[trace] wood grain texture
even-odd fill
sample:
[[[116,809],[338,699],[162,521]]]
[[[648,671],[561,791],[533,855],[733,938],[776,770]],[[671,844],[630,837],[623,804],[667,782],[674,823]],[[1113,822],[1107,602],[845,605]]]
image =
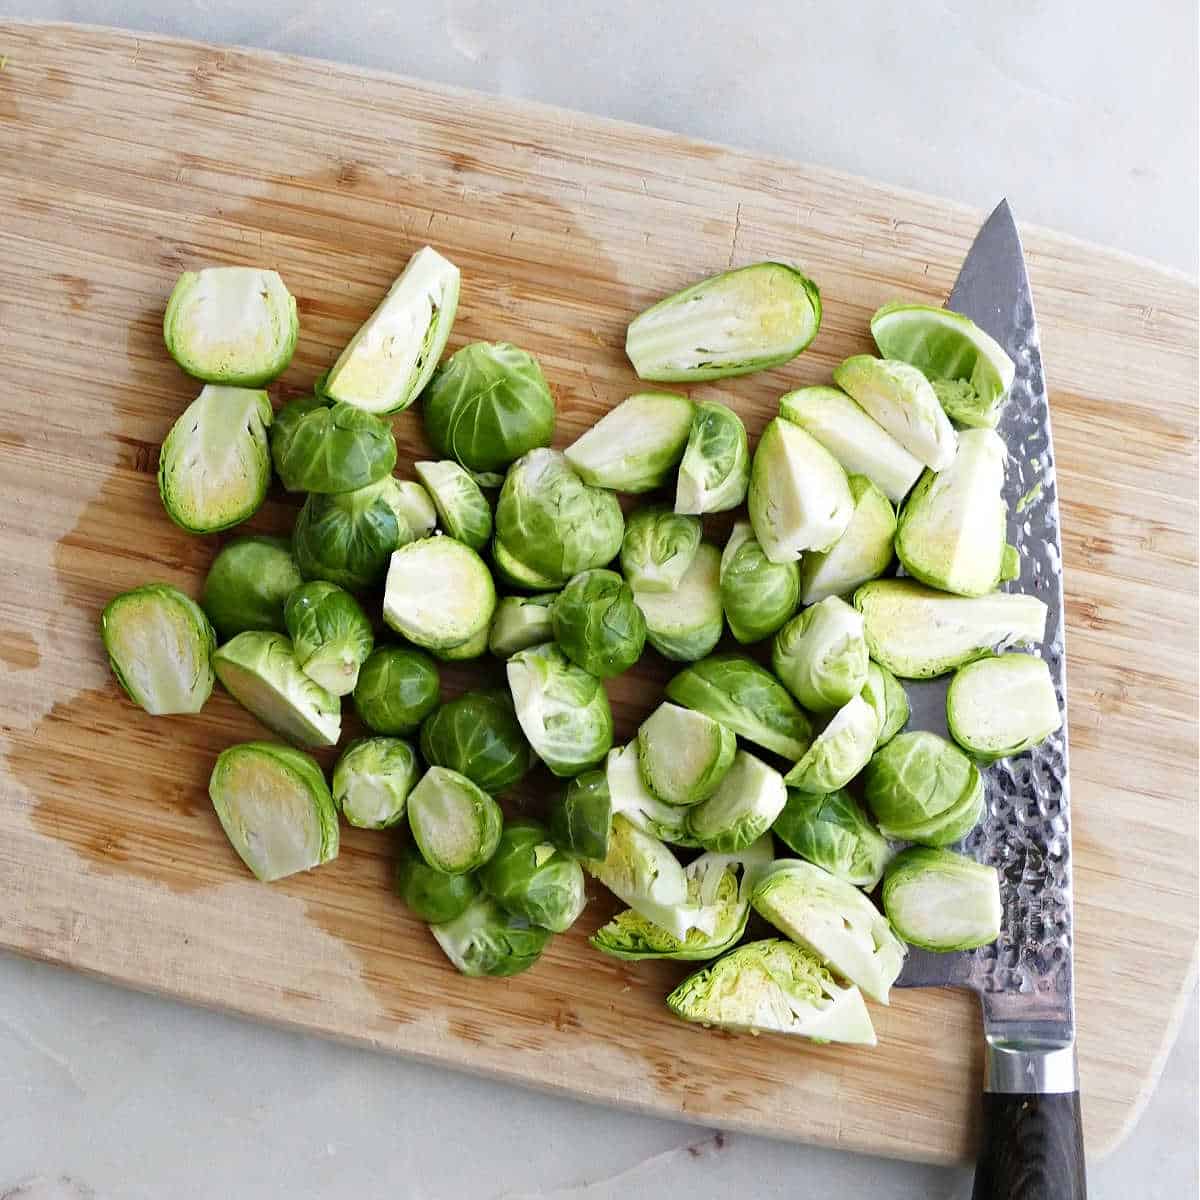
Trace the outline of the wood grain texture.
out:
[[[105,666],[97,633],[98,611],[113,593],[158,578],[197,594],[219,539],[188,537],[164,517],[153,480],[160,439],[199,388],[176,369],[161,347],[161,310],[178,271],[215,262],[276,266],[300,301],[301,337],[295,362],[273,391],[276,403],[309,387],[415,249],[429,241],[463,268],[463,299],[451,344],[506,338],[537,353],[558,398],[560,446],[636,387],[621,347],[627,319],[658,296],[711,271],[773,255],[803,263],[823,289],[825,322],[812,348],[787,368],[692,390],[734,404],[756,436],[785,389],[826,380],[837,360],[869,348],[868,315],[896,295],[941,303],[983,214],[832,173],[527,104],[434,88],[351,68],[94,30],[0,25],[0,227],[6,278],[0,293],[0,771],[0,945],[158,992],[513,1080],[686,1119],[910,1158],[966,1161],[976,1143],[982,1048],[975,1002],[966,994],[904,992],[873,1013],[881,1044],[873,1053],[703,1032],[677,1023],[661,1004],[680,967],[625,964],[590,953],[584,939],[613,907],[598,891],[575,931],[554,940],[538,968],[511,981],[464,981],[389,891],[390,836],[347,830],[336,863],[268,888],[252,881],[231,852],[208,805],[206,779],[219,750],[264,731],[222,694],[197,718],[150,718],[123,699]],[[1153,1084],[1194,970],[1197,925],[1196,776],[1197,293],[1193,284],[1153,267],[1034,229],[1025,230],[1053,405],[1065,542],[1076,881],[1080,1050],[1088,1149],[1102,1152],[1129,1126]],[[654,655],[609,687],[622,736],[654,705],[671,669]],[[427,450],[416,411],[396,419],[402,473]],[[275,492],[250,528],[285,532],[295,503]],[[447,672],[448,692],[488,672],[470,665]],[[539,774],[526,792],[532,806],[552,785]]]

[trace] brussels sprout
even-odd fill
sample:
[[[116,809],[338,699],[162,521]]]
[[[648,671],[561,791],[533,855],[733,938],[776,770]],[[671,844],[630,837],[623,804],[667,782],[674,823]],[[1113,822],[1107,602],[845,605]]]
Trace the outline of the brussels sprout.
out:
[[[473,473],[488,475],[506,470],[507,466],[530,450],[550,445],[555,427],[555,402],[536,358],[512,344],[476,342],[459,349],[437,371],[422,397],[422,414],[427,436],[439,454],[454,460]]]
[[[633,666],[641,656],[647,633],[646,620],[635,601],[632,589],[617,573],[604,569],[592,569],[574,576],[558,595],[551,611],[554,639],[570,660],[600,679],[613,677]]]
[[[435,657],[444,662],[452,662],[469,660],[481,657],[487,651],[489,630],[485,628],[466,641],[445,649],[432,651]]]
[[[516,718],[510,695],[502,690],[468,692],[434,710],[422,723],[420,739],[421,753],[428,764],[452,768],[492,795],[503,792],[521,779],[533,765],[533,755]]]
[[[245,267],[217,267],[182,273],[173,290],[164,313],[163,332],[167,350],[186,373],[212,383],[259,388],[283,372],[291,361],[299,331],[296,303],[276,271]]]
[[[518,720],[533,750],[556,776],[569,777],[601,764],[612,744],[613,724],[608,698],[600,681],[572,663],[555,644],[545,644],[520,651],[508,660],[506,670]]]
[[[212,563],[203,588],[201,604],[220,638],[225,641],[246,630],[286,631],[285,608],[287,597],[304,582],[287,539],[262,535],[236,537],[221,548]]]
[[[857,987],[840,987],[818,959],[797,946],[779,939],[767,939],[743,944],[711,966],[691,974],[665,1000],[673,1013],[685,1020],[728,1030],[792,1034],[823,1042],[837,1042],[874,1046],[877,1040],[862,995]]]
[[[625,528],[619,504],[612,492],[584,484],[560,452],[537,448],[516,461],[507,472],[497,505],[495,519],[497,542],[530,573],[550,582],[530,585],[544,589],[562,583],[581,571],[607,565],[618,553]]]
[[[448,958],[463,975],[470,977],[490,976],[499,977],[512,976],[530,968],[536,963],[552,935],[549,930],[530,924],[525,918],[509,914],[488,897],[480,895],[455,919],[429,925],[431,932]]]
[[[178,418],[161,445],[158,470],[158,486],[162,502],[169,517],[184,530],[194,533],[218,532],[247,519],[263,504],[270,481],[271,465],[267,430],[273,416],[267,392],[209,384]]]
[[[952,460],[957,437],[932,386],[919,370],[902,362],[865,355],[857,355],[845,360],[833,372],[835,382],[910,453],[925,466],[935,471],[943,470]]]
[[[767,558],[774,563],[798,561],[805,550],[826,551],[843,535],[854,513],[854,504],[845,472],[835,458],[799,426],[777,417],[766,426],[754,456],[748,495],[749,513],[754,532]]]
[[[230,746],[218,756],[210,778],[209,793],[216,814],[234,850],[257,878],[267,883],[320,865],[337,857],[339,849],[339,827],[334,803],[318,763],[306,753],[273,743],[251,742]]]
[[[918,304],[891,303],[877,310],[871,321],[871,331],[883,357],[904,361],[920,370],[931,382],[948,416],[963,425],[995,428],[1015,374],[1014,363],[1000,345],[965,316],[944,309]]]
[[[492,558],[495,577],[501,582],[510,586],[528,590],[539,590],[543,591],[560,587],[564,581],[555,577],[546,576],[530,568],[514,557],[498,539],[493,539],[492,548]]]
[[[554,640],[552,609],[558,593],[552,592],[530,597],[507,596],[499,599],[490,629],[488,647],[494,656],[504,659],[523,649]]]
[[[1062,718],[1048,664],[1041,657],[1012,653],[983,659],[959,668],[949,686],[946,703],[948,729],[955,741],[975,757],[987,762],[1022,753],[1037,745],[1061,727]]]
[[[402,541],[412,540],[429,536],[436,528],[438,516],[436,507],[431,496],[420,482],[408,480],[393,480],[394,487],[387,489],[391,506],[403,525],[407,526],[408,534]]]
[[[152,716],[199,712],[211,694],[214,678],[211,658],[217,642],[214,630],[203,610],[181,591],[168,584],[151,583],[121,594],[109,601],[100,616],[101,635],[112,671],[126,694]]]
[[[641,593],[672,592],[678,587],[693,561],[702,537],[702,524],[697,517],[675,514],[668,507],[660,505],[637,510],[627,519],[620,554],[621,572],[632,587]]]
[[[373,650],[374,638],[370,622],[355,599],[347,592],[333,584],[323,581],[313,581],[299,586],[289,596],[284,610],[285,621],[297,661],[307,675],[336,697],[354,691],[362,664]]]
[[[566,449],[565,457],[586,484],[629,493],[641,493],[663,486],[683,455],[692,426],[694,405],[688,398],[672,393],[635,393],[610,411]]]
[[[373,483],[390,473],[395,464],[397,452],[395,439],[388,423],[351,405],[325,402],[321,397],[311,396],[293,400],[278,412],[271,430],[270,443],[275,470],[286,490],[294,492],[331,493],[349,492]]]
[[[869,997],[887,1006],[890,988],[900,972],[907,950],[890,928],[887,921],[862,891],[816,865],[801,860],[785,859],[778,861],[757,881],[750,900],[758,913],[798,945],[814,954],[838,975],[857,985]]]
[[[826,386],[814,386],[787,393],[779,401],[779,415],[803,428],[837,459],[848,475],[860,475],[871,479],[892,503],[899,503],[911,489],[921,473],[924,465],[840,389]]]
[[[401,849],[394,877],[395,891],[402,901],[418,916],[427,922],[438,923],[451,921],[460,916],[480,894],[480,887],[475,875],[448,875],[429,866],[414,847],[406,846]]]
[[[941,675],[996,650],[1017,643],[1040,643],[1044,638],[1048,610],[1045,604],[1033,595],[999,593],[973,598],[946,595],[909,580],[876,580],[857,589],[853,604],[864,616],[864,633],[871,657],[900,678],[923,678]]]
[[[750,478],[750,458],[746,428],[739,416],[726,405],[713,401],[697,404],[687,443],[678,473],[675,503],[675,513],[699,515],[730,510],[739,506],[745,498]]]
[[[776,634],[772,649],[772,664],[778,677],[804,707],[814,712],[825,713],[841,707],[860,693],[867,676],[868,658],[861,614],[834,595],[805,610],[790,621]]]
[[[474,550],[450,537],[435,537],[409,543],[393,552],[388,571],[383,603],[384,623],[418,646],[436,651],[447,651],[484,636],[477,653],[486,648],[486,636],[496,603],[494,584],[486,565]]]
[[[1002,575],[1008,509],[1002,496],[1006,455],[1004,442],[992,430],[974,429],[961,432],[953,459],[940,473],[926,472],[900,511],[896,528],[895,549],[908,574],[938,589],[968,596],[981,596],[994,591]]]
[[[785,776],[786,784],[805,792],[822,794],[838,790],[852,780],[867,763],[875,747],[879,732],[878,718],[874,709],[860,696],[855,696],[837,712],[816,738],[804,755]]]
[[[371,653],[362,666],[353,695],[354,706],[361,720],[373,732],[388,736],[406,735],[416,731],[426,717],[438,706],[440,698],[440,678],[436,665],[426,654],[413,649],[396,646],[379,646]]]
[[[408,795],[408,820],[415,843],[425,861],[431,866],[447,874],[458,875],[474,871],[490,860],[499,843],[504,818],[496,801],[466,777],[448,768],[433,765],[421,778]]]
[[[733,636],[741,643],[756,642],[775,632],[796,610],[799,594],[799,570],[794,562],[774,564],[767,559],[748,522],[740,521],[734,525],[721,557],[719,579],[723,611]]]
[[[900,734],[872,756],[864,775],[864,798],[885,836],[935,846],[945,846],[961,840],[980,821],[984,808],[985,785],[977,768],[962,751],[944,739],[926,730]]]
[[[789,759],[799,759],[811,744],[811,728],[807,717],[784,688],[770,673],[748,658],[733,653],[711,656],[679,673],[666,686],[666,695],[670,700],[708,715],[748,741]]]
[[[736,737],[732,732],[705,714],[664,701],[639,727],[637,743],[641,776],[652,793],[669,804],[687,806],[705,799],[713,793],[731,767],[736,749]]]
[[[861,585],[885,573],[892,562],[896,517],[890,503],[880,490],[866,477],[857,474],[848,479],[855,510],[844,533],[827,551],[810,550],[804,554],[799,570],[801,604],[810,605],[832,596],[850,596]]]
[[[578,858],[603,860],[607,857],[612,824],[612,804],[605,770],[590,770],[570,779],[562,794],[552,801],[548,822],[551,839],[561,850]]]
[[[456,462],[448,460],[439,462],[420,462],[413,464],[417,475],[433,499],[443,529],[452,537],[479,552],[491,538],[493,524],[491,507],[475,479]]]
[[[819,288],[796,269],[783,263],[761,262],[712,276],[675,293],[641,313],[628,326],[625,351],[641,379],[659,381],[696,381],[734,376],[778,366],[801,353],[815,337],[822,319]]]
[[[895,858],[886,871],[882,892],[883,907],[893,927],[908,943],[937,953],[978,948],[995,941],[1002,929],[1002,907],[997,870],[950,851],[924,848],[909,848]]]
[[[676,590],[670,593],[633,591],[634,598],[645,619],[647,641],[663,656],[674,661],[696,661],[710,653],[720,640],[724,627],[719,578],[721,554],[712,544],[703,542],[698,546],[692,562]]]
[[[696,847],[699,843],[688,831],[687,812],[685,808],[662,802],[648,788],[640,770],[638,746],[632,742],[623,747],[612,749],[607,756],[605,769],[611,812],[621,815],[637,828],[662,841],[686,847]]]
[[[544,826],[535,820],[524,819],[505,823],[496,852],[480,870],[478,877],[484,891],[507,911],[555,933],[562,933],[569,929],[586,905],[584,873],[578,862],[557,849]]]
[[[456,313],[460,282],[459,269],[428,246],[415,253],[377,308],[347,344],[324,380],[324,393],[331,398],[373,413],[391,413],[408,409],[429,380],[445,347]]]
[[[866,680],[861,693],[863,699],[874,709],[880,727],[876,745],[877,749],[888,743],[907,723],[911,710],[905,690],[893,674],[873,661],[869,661]]]
[[[397,738],[385,737],[358,738],[348,744],[335,765],[332,778],[332,791],[337,808],[352,826],[368,829],[382,829],[394,825],[403,817],[407,798],[418,773],[416,755],[409,743]]]
[[[786,793],[782,776],[775,770],[745,751],[739,750],[723,780],[709,797],[688,810],[688,830],[706,850],[727,853],[740,851],[762,836],[771,826],[785,805]]]
[[[773,832],[794,852],[848,883],[870,890],[878,884],[891,854],[890,845],[871,824],[860,806],[844,789],[827,794],[809,794],[789,788],[786,805],[773,825]]]

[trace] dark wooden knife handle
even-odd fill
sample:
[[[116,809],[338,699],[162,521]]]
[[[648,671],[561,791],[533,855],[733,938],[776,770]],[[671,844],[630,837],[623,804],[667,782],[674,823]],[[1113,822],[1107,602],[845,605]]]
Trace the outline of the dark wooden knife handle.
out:
[[[972,1200],[1086,1200],[1086,1180],[1079,1092],[1046,1094],[984,1094],[982,1145],[976,1169]]]

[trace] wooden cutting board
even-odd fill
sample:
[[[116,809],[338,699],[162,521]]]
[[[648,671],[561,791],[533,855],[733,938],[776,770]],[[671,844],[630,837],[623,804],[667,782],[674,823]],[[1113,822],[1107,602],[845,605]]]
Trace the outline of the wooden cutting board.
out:
[[[680,966],[623,964],[591,953],[584,939],[614,906],[599,890],[572,933],[554,940],[538,968],[509,982],[461,979],[388,889],[393,836],[348,830],[336,863],[270,887],[253,882],[229,848],[209,807],[205,781],[218,750],[264,732],[227,697],[217,694],[199,718],[149,718],[123,698],[108,673],[97,634],[98,611],[113,593],[159,578],[197,594],[219,539],[190,537],[165,518],[154,485],[159,441],[198,388],[165,355],[159,329],[164,302],[179,271],[216,262],[278,267],[300,303],[301,343],[275,399],[307,390],[414,250],[430,242],[463,268],[463,298],[451,344],[506,338],[537,353],[558,396],[560,446],[636,387],[621,348],[627,319],[655,298],[710,272],[773,255],[802,263],[824,292],[825,320],[813,348],[784,369],[693,390],[734,404],[756,435],[785,389],[825,380],[840,358],[869,348],[868,314],[896,295],[941,303],[983,214],[854,178],[533,105],[438,88],[349,67],[89,29],[0,24],[0,735],[0,945],[152,991],[527,1084],[688,1120],[915,1159],[959,1160],[971,1153],[982,1060],[976,1001],[965,993],[904,993],[873,1013],[881,1044],[872,1052],[706,1032],[675,1022],[661,1003]],[[1197,289],[1167,271],[1032,228],[1025,230],[1053,404],[1065,541],[1077,912],[1079,1034],[1087,1135],[1094,1152],[1111,1146],[1136,1118],[1168,1048],[1194,971],[1197,933],[1196,780]],[[609,687],[622,737],[653,706],[671,669],[652,656]],[[428,452],[415,410],[396,419],[402,472]],[[294,502],[274,495],[251,527],[286,531]],[[488,663],[447,671],[447,692],[496,672]],[[532,803],[552,786],[537,774],[526,791]]]

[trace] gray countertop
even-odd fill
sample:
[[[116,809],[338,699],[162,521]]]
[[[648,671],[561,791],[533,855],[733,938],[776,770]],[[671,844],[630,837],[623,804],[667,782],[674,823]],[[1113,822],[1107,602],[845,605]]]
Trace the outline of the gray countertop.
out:
[[[1186,0],[1080,7],[1030,0],[995,6],[961,0],[901,5],[875,0],[856,5],[700,0],[653,3],[528,3],[220,0],[0,0],[0,15],[93,22],[325,57],[623,118],[847,170],[988,208],[1005,193],[1021,218],[1151,258],[1194,276],[1197,270],[1197,9]],[[0,1200],[107,1198],[410,1197],[414,1200],[751,1196],[957,1200],[970,1194],[969,1174],[729,1135],[563,1101],[134,994],[49,966],[0,957]],[[1180,1200],[1197,1195],[1197,1007],[1194,995],[1146,1115],[1121,1148],[1089,1170],[1092,1200]]]

